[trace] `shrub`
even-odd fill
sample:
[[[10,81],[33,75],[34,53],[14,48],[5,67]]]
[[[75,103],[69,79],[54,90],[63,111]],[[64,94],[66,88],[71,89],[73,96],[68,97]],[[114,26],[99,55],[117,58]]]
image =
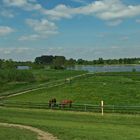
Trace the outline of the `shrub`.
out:
[[[9,69],[7,70],[0,70],[0,80],[4,82],[31,82],[35,81],[34,75],[29,71],[27,70],[19,70],[13,69]]]

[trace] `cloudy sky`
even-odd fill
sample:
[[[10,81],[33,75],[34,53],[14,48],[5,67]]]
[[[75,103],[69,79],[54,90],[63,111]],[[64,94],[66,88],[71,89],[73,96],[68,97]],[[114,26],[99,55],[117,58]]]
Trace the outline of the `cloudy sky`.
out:
[[[36,56],[45,55],[63,55],[69,58],[81,58],[90,60],[95,59],[102,57],[106,59],[109,58],[140,57],[140,0],[0,0],[0,58],[7,59],[11,58],[14,60],[33,60]]]

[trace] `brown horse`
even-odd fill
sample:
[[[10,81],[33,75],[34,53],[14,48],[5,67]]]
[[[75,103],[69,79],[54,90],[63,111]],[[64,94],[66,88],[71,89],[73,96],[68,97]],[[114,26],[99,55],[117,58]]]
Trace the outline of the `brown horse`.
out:
[[[74,101],[70,100],[63,100],[62,102],[61,100],[60,107],[64,107],[63,108],[68,105],[71,109],[72,105],[72,102]]]

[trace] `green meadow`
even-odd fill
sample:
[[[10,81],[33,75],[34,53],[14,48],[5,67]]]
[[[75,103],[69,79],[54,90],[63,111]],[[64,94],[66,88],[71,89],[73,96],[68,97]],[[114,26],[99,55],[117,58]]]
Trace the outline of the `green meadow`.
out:
[[[77,112],[67,111],[63,111],[43,109],[34,109],[28,108],[24,109],[18,108],[14,108],[10,107],[0,107],[0,122],[18,124],[26,125],[35,127],[52,134],[61,140],[140,140],[140,115],[114,114],[105,113],[102,117],[100,113]],[[73,76],[78,75],[85,73],[86,72],[72,71],[47,71],[41,70],[39,71],[32,71],[35,76],[36,74],[36,84],[43,84],[44,89],[37,90],[20,95],[3,99],[2,98],[2,102],[29,103],[48,103],[48,100],[55,97],[58,102],[65,99],[69,99],[74,101],[74,103],[81,104],[99,104],[102,99],[106,105],[133,105],[140,106],[140,78],[139,73],[103,73],[89,74],[66,81],[63,85],[52,87],[50,88],[45,85],[46,83],[51,82],[62,79],[66,79]],[[28,140],[37,140],[36,134],[30,132],[26,133],[27,130],[22,130],[15,128],[0,127],[0,139],[7,140],[7,136],[13,140],[20,140],[24,139]],[[6,131],[8,132],[6,136]]]
[[[0,126],[0,140],[37,140],[37,135],[34,133],[27,130],[17,128],[13,127]]]
[[[99,104],[101,100],[104,100],[105,104],[108,105],[140,105],[140,76],[137,75],[140,73],[109,73],[104,73],[104,75],[94,74],[89,74],[85,76],[73,79],[69,82],[66,83],[62,86],[55,87],[51,88],[47,88],[35,91],[30,92],[25,94],[13,97],[6,99],[9,101],[22,102],[43,103],[48,103],[48,100],[55,97],[59,103],[61,100],[68,99],[73,100],[74,103],[81,104]]]
[[[43,110],[27,109],[5,108],[0,108],[0,122],[14,123],[16,124],[29,125],[51,133],[55,136],[62,140],[119,140],[139,140],[140,138],[140,116],[132,115],[109,114],[107,114],[103,115],[105,116],[101,116],[100,114],[88,113],[72,112],[56,111]],[[6,137],[2,140],[7,140]],[[30,140],[34,140],[34,137],[33,139],[31,138]],[[17,139],[12,139],[15,140]]]
[[[38,70],[33,69],[31,70],[0,70],[0,96],[5,95],[7,95],[19,92],[30,89],[35,88],[36,88],[40,85],[38,84],[47,84],[47,83],[62,79],[66,79],[66,78],[82,74],[87,72],[81,71],[63,70],[54,70],[36,69]],[[30,77],[32,77],[32,80],[30,80]]]

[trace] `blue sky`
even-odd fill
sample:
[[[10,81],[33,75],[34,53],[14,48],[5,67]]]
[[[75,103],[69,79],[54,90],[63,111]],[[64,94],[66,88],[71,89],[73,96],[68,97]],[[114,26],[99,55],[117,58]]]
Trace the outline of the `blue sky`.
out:
[[[0,3],[0,58],[6,59],[21,60],[34,60],[35,56],[46,55],[63,55],[69,58],[81,58],[90,60],[97,59],[102,56],[104,59],[113,58],[136,57],[140,57],[140,38],[139,40],[140,32],[140,0],[1,0]]]

